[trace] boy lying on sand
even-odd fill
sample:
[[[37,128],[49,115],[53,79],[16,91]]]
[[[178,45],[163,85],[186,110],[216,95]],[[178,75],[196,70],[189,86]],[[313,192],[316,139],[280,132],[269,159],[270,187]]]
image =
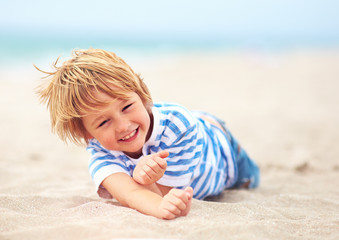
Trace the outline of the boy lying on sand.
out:
[[[141,78],[120,58],[113,53],[97,49],[73,51],[73,57],[58,67],[56,61],[54,65],[55,72],[40,71],[46,74],[49,80],[38,88],[38,93],[43,103],[46,103],[50,112],[52,128],[64,142],[68,140],[78,144],[86,143],[87,149],[90,153],[89,170],[97,188],[98,194],[102,197],[116,198],[120,203],[143,213],[164,219],[172,219],[189,214],[192,198],[203,199],[208,196],[218,195],[226,188],[256,188],[259,183],[259,169],[227,129],[223,121],[205,112],[189,111],[185,107],[172,103],[153,103],[148,89]]]

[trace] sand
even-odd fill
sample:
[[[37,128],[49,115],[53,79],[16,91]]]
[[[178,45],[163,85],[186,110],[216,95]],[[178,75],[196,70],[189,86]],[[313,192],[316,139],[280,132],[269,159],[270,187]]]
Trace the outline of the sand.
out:
[[[38,101],[32,90],[42,76],[32,68],[8,67],[2,66],[0,70],[1,141],[0,172],[0,239],[112,239],[116,238],[201,239],[339,239],[339,107],[339,50],[294,50],[275,52],[240,52],[172,54],[167,56],[130,56],[125,60],[143,76],[153,94],[154,101],[171,101],[180,103],[190,108],[208,111],[225,119],[230,129],[260,166],[262,174],[261,186],[254,190],[227,190],[219,197],[205,201],[194,200],[189,216],[168,221],[141,214],[134,210],[120,206],[118,202],[103,200],[97,196],[87,170],[88,155],[83,148],[64,144],[50,132],[48,113]]]

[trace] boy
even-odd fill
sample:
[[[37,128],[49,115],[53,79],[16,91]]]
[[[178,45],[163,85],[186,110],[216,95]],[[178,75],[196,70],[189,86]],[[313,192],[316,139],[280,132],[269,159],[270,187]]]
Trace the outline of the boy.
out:
[[[188,214],[193,197],[199,199],[219,194],[226,188],[257,187],[259,183],[259,170],[255,163],[251,160],[226,128],[223,122],[210,114],[199,112],[191,112],[179,105],[166,103],[154,104],[148,89],[141,78],[120,58],[113,53],[97,49],[73,51],[73,57],[57,68],[58,59],[54,64],[55,72],[43,72],[51,77],[51,81],[39,88],[38,93],[43,103],[47,103],[51,118],[52,129],[65,141],[70,140],[79,144],[85,142],[90,153],[89,170],[100,196],[108,198],[114,197],[125,206],[133,208],[145,214],[164,219],[171,219]]]

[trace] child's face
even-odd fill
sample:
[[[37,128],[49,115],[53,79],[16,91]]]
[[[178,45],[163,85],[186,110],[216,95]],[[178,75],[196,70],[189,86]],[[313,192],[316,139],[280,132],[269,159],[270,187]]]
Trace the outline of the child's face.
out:
[[[151,119],[149,114],[138,95],[133,92],[129,92],[127,100],[115,100],[107,106],[99,107],[98,110],[92,111],[82,118],[83,123],[88,133],[88,138],[95,138],[100,142],[102,146],[109,150],[121,151],[130,156],[136,158],[142,155],[142,148],[144,144],[149,137],[151,133],[150,127],[151,123]],[[105,94],[97,94],[97,96],[100,100],[109,101],[113,100],[111,97]]]

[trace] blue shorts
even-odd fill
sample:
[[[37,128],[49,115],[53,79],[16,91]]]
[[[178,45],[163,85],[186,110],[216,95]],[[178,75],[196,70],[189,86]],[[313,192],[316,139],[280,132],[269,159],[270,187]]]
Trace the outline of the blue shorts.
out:
[[[256,163],[248,156],[246,152],[240,145],[236,139],[235,139],[227,128],[225,122],[219,119],[217,119],[219,123],[220,123],[224,130],[233,150],[235,158],[236,158],[238,173],[238,178],[234,185],[233,184],[232,188],[237,188],[241,187],[244,183],[249,182],[248,188],[255,188],[259,185],[260,181],[260,170]]]

